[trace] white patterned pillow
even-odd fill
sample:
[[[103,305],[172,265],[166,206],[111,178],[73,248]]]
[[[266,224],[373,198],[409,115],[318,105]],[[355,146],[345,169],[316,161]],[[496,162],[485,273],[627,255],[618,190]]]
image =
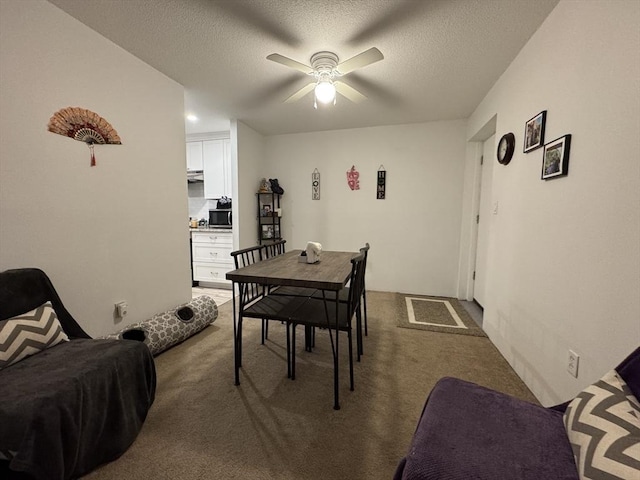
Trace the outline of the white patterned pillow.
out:
[[[50,301],[31,311],[21,315],[0,321],[0,370],[27,357],[64,341],[69,341],[68,336],[65,334]]]
[[[614,369],[601,379],[581,392],[569,405],[564,415],[564,422],[573,451],[580,478],[592,480],[617,480],[640,479],[640,405],[624,381]]]

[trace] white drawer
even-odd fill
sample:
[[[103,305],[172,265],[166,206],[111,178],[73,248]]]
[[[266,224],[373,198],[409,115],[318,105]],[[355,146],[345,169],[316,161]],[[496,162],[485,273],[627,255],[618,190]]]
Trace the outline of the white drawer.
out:
[[[194,276],[194,280],[207,282],[232,283],[225,278],[227,272],[233,270],[233,268],[231,268],[214,264],[200,263],[193,262]]]
[[[231,245],[226,248],[223,246],[211,246],[210,244],[198,243],[193,243],[192,246],[193,262],[218,262],[233,265],[233,260],[231,256]]]
[[[232,234],[212,232],[192,232],[192,243],[206,243],[215,246],[219,245],[222,246],[227,246],[232,248],[233,242]]]

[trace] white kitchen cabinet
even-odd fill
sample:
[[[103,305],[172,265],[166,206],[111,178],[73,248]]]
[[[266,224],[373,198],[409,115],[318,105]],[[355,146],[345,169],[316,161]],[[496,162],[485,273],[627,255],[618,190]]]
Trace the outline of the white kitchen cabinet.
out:
[[[192,142],[186,142],[186,149],[187,169],[188,171],[199,170],[203,170],[203,142],[199,141]]]
[[[231,166],[230,143],[230,139],[216,139],[202,141],[203,157],[204,183],[204,197],[208,199],[219,198],[223,196],[232,197],[232,171]]]
[[[232,172],[232,165],[231,152],[230,139],[226,139],[223,141],[224,147],[224,160],[225,172],[224,176],[226,197],[232,198],[233,194],[232,181],[233,177]]]
[[[234,263],[231,254],[233,247],[232,232],[202,231],[192,231],[191,236],[192,242],[193,280],[228,285],[232,283],[225,278],[227,272],[234,269]]]

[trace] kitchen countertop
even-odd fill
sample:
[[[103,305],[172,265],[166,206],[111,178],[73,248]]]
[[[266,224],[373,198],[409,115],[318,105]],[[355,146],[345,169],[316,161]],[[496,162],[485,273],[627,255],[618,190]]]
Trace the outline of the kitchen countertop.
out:
[[[228,233],[232,233],[232,229],[228,228],[205,227],[191,228],[190,226],[189,231],[192,232],[207,232]]]

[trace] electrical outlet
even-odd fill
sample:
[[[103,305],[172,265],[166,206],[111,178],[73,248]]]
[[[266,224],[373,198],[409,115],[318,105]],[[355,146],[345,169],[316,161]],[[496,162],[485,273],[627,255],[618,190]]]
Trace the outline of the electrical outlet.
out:
[[[125,301],[120,302],[115,304],[116,313],[117,317],[122,318],[123,318],[127,315],[128,311],[128,305],[126,301]]]
[[[568,356],[567,371],[572,375],[577,378],[578,376],[579,358],[580,358],[578,354],[571,350],[569,350]]]

